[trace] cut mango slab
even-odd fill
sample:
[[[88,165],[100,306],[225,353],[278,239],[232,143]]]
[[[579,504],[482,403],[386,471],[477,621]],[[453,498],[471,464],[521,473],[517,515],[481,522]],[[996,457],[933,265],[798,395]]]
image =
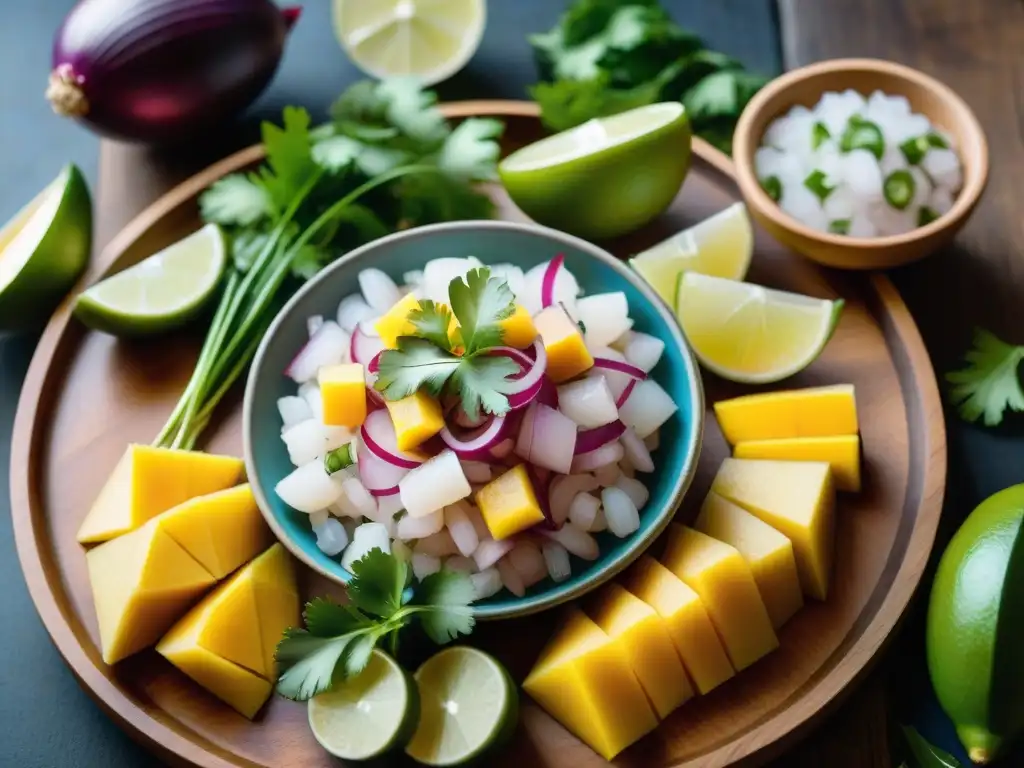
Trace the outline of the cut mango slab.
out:
[[[502,333],[502,341],[507,346],[522,349],[527,347],[533,343],[538,334],[537,330],[529,313],[522,305],[516,304],[513,315],[499,322]]]
[[[249,483],[189,500],[158,516],[159,525],[215,578],[220,580],[270,546],[273,536],[258,508]]]
[[[741,671],[778,647],[778,640],[750,569],[743,557],[735,548],[688,527],[671,524],[662,563],[700,596],[736,670]]]
[[[413,294],[407,294],[373,324],[386,348],[393,349],[397,347],[397,339],[402,336],[410,336],[415,334],[416,328],[408,318],[411,312],[420,308],[419,302]]]
[[[734,445],[744,441],[857,434],[858,423],[853,384],[838,385],[749,395],[715,403],[714,408],[721,429],[727,441]]]
[[[276,648],[287,628],[300,625],[301,601],[299,596],[293,559],[281,544],[276,543],[250,564],[251,577],[256,596],[256,603],[263,654],[263,677],[274,682],[277,677],[277,666],[275,660]]]
[[[858,435],[839,435],[824,437],[809,437],[750,441],[738,443],[734,448],[733,454],[734,458],[809,461],[824,461],[830,464],[834,481],[838,490],[856,492],[861,489],[860,439]]]
[[[803,598],[792,544],[788,538],[750,513],[711,491],[706,498],[694,527],[699,531],[736,548],[748,563],[774,628],[779,630],[803,605]]]
[[[793,545],[802,588],[806,595],[823,601],[827,596],[833,560],[835,494],[829,464],[822,462],[796,462],[729,458],[724,461],[712,485],[712,491],[744,508],[789,538]]]
[[[636,562],[628,574],[625,584],[628,590],[653,608],[665,622],[672,640],[687,672],[701,694],[706,694],[723,682],[734,676],[735,672],[708,614],[698,595],[674,574],[650,556],[644,555]]]
[[[441,431],[446,424],[438,401],[422,390],[419,390],[412,395],[395,401],[384,401],[392,420],[396,434],[397,448],[402,451],[412,450]]]
[[[536,315],[534,322],[537,331],[541,337],[547,356],[547,375],[556,383],[560,383],[576,376],[591,368],[594,361],[586,346],[580,329],[561,305],[553,305],[546,308]]]
[[[81,543],[99,543],[136,529],[155,516],[189,499],[228,488],[238,483],[244,472],[242,459],[193,451],[186,451],[133,444],[129,446],[107,481],[79,529],[77,539]]]
[[[491,481],[477,492],[476,501],[488,529],[495,540],[501,540],[520,532],[544,520],[544,514],[537,499],[525,465],[521,464]]]
[[[362,425],[367,415],[367,405],[366,386],[363,365],[356,363],[349,363],[322,367],[318,372],[318,383],[320,388],[324,423],[331,426],[341,426],[353,429]]]
[[[659,718],[663,719],[695,694],[674,645],[665,622],[654,609],[619,585],[613,583],[605,586],[588,614],[609,637],[622,641],[632,668]]]
[[[113,664],[154,643],[204,591],[215,583],[214,577],[194,559],[154,520],[133,531],[86,552],[87,567],[97,616],[103,660],[108,664]]]
[[[630,665],[628,654],[621,639],[611,638],[578,608],[571,608],[567,621],[546,646],[523,684],[523,689],[558,721],[590,746],[609,761],[625,748],[656,728],[658,721]]]

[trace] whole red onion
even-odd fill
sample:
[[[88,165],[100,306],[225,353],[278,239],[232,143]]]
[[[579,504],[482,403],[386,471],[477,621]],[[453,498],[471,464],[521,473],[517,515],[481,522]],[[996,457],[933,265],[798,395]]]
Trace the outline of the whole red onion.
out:
[[[299,14],[299,8],[279,9],[272,0],[81,0],[64,20],[55,38],[47,97],[58,114],[78,118],[101,134],[132,141],[155,142],[176,141],[236,114],[250,104],[269,83],[278,66],[287,33]]]

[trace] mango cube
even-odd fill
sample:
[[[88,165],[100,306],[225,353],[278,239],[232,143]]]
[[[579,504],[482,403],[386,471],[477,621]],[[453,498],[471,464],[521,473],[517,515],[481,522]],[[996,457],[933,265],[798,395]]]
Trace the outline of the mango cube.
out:
[[[741,671],[778,647],[778,640],[750,569],[743,557],[735,548],[688,527],[671,524],[665,553],[662,558],[664,565],[695,591],[700,596],[736,670]]]
[[[658,721],[631,667],[624,640],[610,637],[577,608],[571,608],[567,622],[548,643],[523,684],[523,689],[559,722],[608,760],[655,728]]]
[[[734,445],[744,441],[857,434],[858,423],[853,384],[838,385],[749,395],[715,403],[714,408],[720,427],[727,441]]]
[[[544,520],[544,516],[529,478],[525,464],[520,464],[491,481],[477,492],[476,501],[488,529],[495,540],[500,540],[520,532]]]
[[[566,381],[584,372],[593,366],[593,359],[585,344],[582,334],[578,326],[560,305],[552,305],[541,311],[534,319],[534,324],[543,342],[547,356],[547,374],[556,384]]]
[[[373,324],[387,350],[397,348],[397,339],[402,336],[414,335],[416,329],[407,317],[411,312],[420,308],[419,302],[413,294],[407,294],[395,304]]]
[[[627,589],[654,609],[665,622],[671,638],[687,672],[701,694],[706,694],[733,676],[735,672],[705,607],[697,594],[674,574],[650,556],[644,555],[632,567],[625,583]]]
[[[396,401],[386,401],[386,406],[394,426],[398,449],[402,451],[412,450],[445,428],[445,421],[438,401],[422,390],[418,390],[414,394]]]
[[[82,544],[102,542],[136,529],[157,515],[194,497],[222,490],[236,484],[245,471],[242,459],[193,451],[186,451],[133,444],[129,446],[109,477],[78,531],[77,540]]]
[[[502,332],[502,341],[507,346],[521,349],[530,346],[535,340],[538,334],[537,330],[529,313],[522,305],[516,304],[514,314],[499,322]]]
[[[694,695],[693,688],[673,644],[665,622],[654,609],[619,585],[614,583],[606,586],[599,595],[593,610],[587,612],[595,622],[609,637],[621,640],[632,668],[659,718],[663,719]]]
[[[366,386],[363,365],[355,363],[350,363],[322,367],[318,373],[318,378],[323,408],[323,422],[331,426],[342,426],[353,429],[362,425],[367,416]]]
[[[183,549],[160,525],[158,520],[152,520],[139,528],[94,548],[86,553],[87,566],[98,623],[102,655],[106,664],[113,664],[154,643],[206,589],[215,583],[215,578]]]
[[[779,630],[803,605],[803,598],[792,544],[788,538],[750,513],[711,491],[706,498],[694,527],[699,531],[736,548],[748,563],[774,628]]]
[[[826,599],[831,574],[834,545],[834,518],[835,494],[829,464],[822,462],[799,462],[729,458],[724,461],[712,484],[711,490],[745,509],[789,538],[793,545],[801,585],[805,595],[821,600]]]
[[[766,459],[798,461],[824,461],[830,464],[834,481],[837,489],[842,491],[859,492],[861,484],[860,437],[856,435],[839,435],[823,437],[804,437],[749,441],[738,443],[734,448],[733,457],[744,459]]]

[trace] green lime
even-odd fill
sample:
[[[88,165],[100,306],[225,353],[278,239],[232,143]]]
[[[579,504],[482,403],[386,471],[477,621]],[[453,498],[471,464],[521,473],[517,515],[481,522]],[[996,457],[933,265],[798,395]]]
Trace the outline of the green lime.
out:
[[[691,129],[684,107],[679,102],[666,102],[638,108],[608,117],[593,119],[566,131],[540,140],[511,154],[499,164],[499,174],[512,200],[529,216],[538,222],[585,238],[604,239],[619,236],[638,229],[664,211],[676,196],[690,167]]]
[[[78,168],[69,163],[55,179],[0,230],[0,330],[14,330],[28,328],[42,323],[79,278],[87,265],[91,248],[92,216],[91,200],[87,184]]]
[[[74,311],[76,316],[89,327],[118,336],[134,337],[160,333],[181,326],[197,315],[216,291],[227,261],[225,237],[217,225],[210,224],[139,263],[94,285],[78,296]]]
[[[419,723],[420,708],[417,687],[407,672],[383,651],[375,648],[365,669],[357,676],[335,684],[330,691],[313,697],[308,703],[308,720],[315,738],[329,753],[344,760],[367,760],[406,745]]]
[[[456,646],[444,650],[427,660],[415,673],[422,707],[420,723],[405,752],[415,760],[429,766],[452,766],[461,765],[502,744],[514,732],[518,718],[518,695],[516,687],[502,665],[487,653],[465,646]]]
[[[1024,607],[1024,536],[1020,536],[1024,517],[1024,485],[1016,485],[994,494],[979,505],[960,527],[941,558],[932,588],[927,620],[927,661],[938,700],[955,725],[959,737],[973,762],[984,764],[992,761],[1007,743],[1024,731]]]

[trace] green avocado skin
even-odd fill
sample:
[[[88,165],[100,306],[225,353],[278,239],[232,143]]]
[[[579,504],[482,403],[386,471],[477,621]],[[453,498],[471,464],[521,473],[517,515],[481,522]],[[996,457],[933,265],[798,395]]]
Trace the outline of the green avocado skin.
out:
[[[942,556],[931,591],[926,632],[927,658],[931,679],[940,703],[953,722],[973,761],[988,762],[1024,729],[1024,536],[1020,536],[1024,517],[1024,483],[1002,490],[982,502],[965,521]]]
[[[72,163],[62,170],[58,183],[63,179],[63,195],[53,218],[26,264],[6,287],[0,287],[0,331],[15,331],[35,328],[45,323],[59,302],[75,284],[88,264],[91,250],[92,228],[92,205],[88,186],[79,169]]]

